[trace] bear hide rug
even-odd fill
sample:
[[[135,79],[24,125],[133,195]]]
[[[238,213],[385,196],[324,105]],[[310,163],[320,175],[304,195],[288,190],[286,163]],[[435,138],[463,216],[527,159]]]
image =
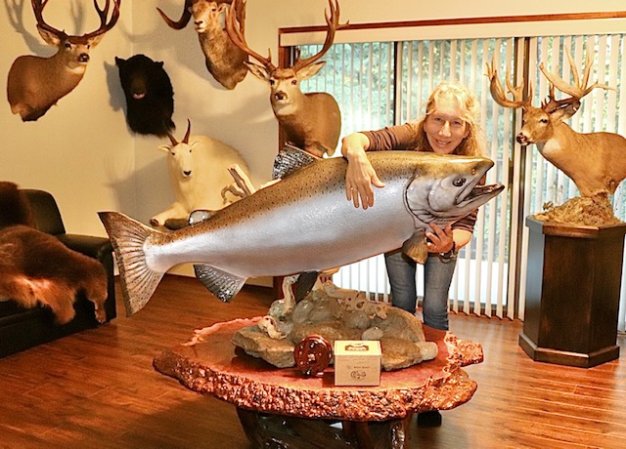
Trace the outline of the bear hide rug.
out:
[[[34,228],[29,204],[24,193],[19,190],[16,184],[9,182],[0,182],[0,301],[13,300],[26,309],[41,306],[51,309],[58,324],[64,324],[74,319],[75,311],[73,306],[77,293],[82,291],[95,307],[96,320],[103,323],[107,317],[103,306],[107,296],[106,273],[101,263],[94,259],[69,249],[55,237]]]

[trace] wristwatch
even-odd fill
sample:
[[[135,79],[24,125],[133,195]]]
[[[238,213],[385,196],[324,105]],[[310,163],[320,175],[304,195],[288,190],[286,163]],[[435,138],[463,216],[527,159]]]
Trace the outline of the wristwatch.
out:
[[[439,257],[444,260],[450,260],[453,256],[457,254],[455,241],[453,241],[452,246],[450,250],[444,253],[439,253]]]

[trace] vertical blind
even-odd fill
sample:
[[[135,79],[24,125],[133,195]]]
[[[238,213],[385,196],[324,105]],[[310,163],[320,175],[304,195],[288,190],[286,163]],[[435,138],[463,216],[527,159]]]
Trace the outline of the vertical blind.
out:
[[[505,191],[480,209],[473,240],[460,253],[450,293],[450,310],[481,315],[523,319],[528,235],[522,217],[539,212],[547,201],[559,204],[578,194],[573,182],[543,158],[533,146],[522,147],[513,140],[521,127],[521,111],[498,106],[491,98],[484,67],[493,58],[502,83],[507,72],[517,85],[522,81],[524,66],[535,89],[533,105],[538,106],[548,93],[547,82],[539,72],[538,63],[542,60],[551,71],[557,71],[566,80],[570,79],[569,65],[562,49],[570,48],[580,74],[586,52],[592,52],[594,63],[590,79],[616,86],[626,86],[622,58],[624,51],[624,34],[545,37],[433,40],[335,44],[325,57],[326,67],[315,77],[302,83],[302,91],[326,91],[336,97],[342,112],[342,136],[360,130],[376,129],[422,118],[429,93],[443,80],[461,82],[474,92],[481,106],[481,127],[487,142],[487,155],[496,163],[488,174],[488,183],[497,181],[507,186]],[[594,90],[582,102],[581,108],[568,123],[578,132],[609,131],[626,135],[626,115],[619,115],[619,105],[626,105],[626,88],[615,91]],[[334,280],[341,286],[365,291],[379,299],[388,300],[389,288],[382,255],[342,268]],[[626,219],[626,189],[622,185],[613,198],[615,213],[622,220]],[[623,279],[619,328],[623,331],[626,324],[626,283]],[[299,47],[303,56],[319,51],[319,45],[304,45]],[[421,286],[422,272],[418,267],[418,286]],[[418,296],[423,293],[423,287],[418,287]]]

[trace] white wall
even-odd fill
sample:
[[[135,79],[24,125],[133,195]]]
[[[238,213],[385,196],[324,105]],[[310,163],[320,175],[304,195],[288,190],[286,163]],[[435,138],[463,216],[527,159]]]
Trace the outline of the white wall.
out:
[[[121,20],[94,51],[87,73],[78,87],[36,122],[22,123],[18,116],[12,116],[6,100],[0,107],[0,126],[2,138],[0,153],[0,180],[11,180],[24,187],[41,188],[52,192],[59,203],[69,231],[105,235],[95,212],[102,210],[119,210],[144,221],[167,206],[172,200],[163,154],[156,149],[164,141],[155,137],[134,137],[127,129],[123,113],[124,102],[114,61],[115,55],[126,58],[137,53],[143,53],[155,60],[163,60],[175,89],[175,119],[178,138],[184,133],[186,118],[192,118],[193,133],[210,135],[238,148],[247,160],[255,176],[262,180],[269,179],[273,157],[277,149],[277,126],[269,105],[267,86],[250,75],[233,91],[227,91],[212,80],[206,69],[196,36],[191,26],[181,31],[174,31],[165,25],[156,12],[157,5],[176,18],[180,16],[183,0],[123,0]],[[589,2],[567,0],[498,2],[491,0],[445,0],[438,2],[418,2],[414,0],[341,0],[342,18],[352,23],[469,17],[611,11],[624,10],[623,0],[601,0]],[[322,24],[326,0],[248,0],[247,38],[252,47],[264,55],[269,47],[277,55],[277,28],[282,27]],[[21,54],[49,55],[51,51],[43,45],[35,29],[29,1],[5,0],[0,8],[0,73],[5,79],[12,61]],[[48,22],[71,33],[79,34],[96,27],[90,0],[50,1],[46,15]],[[75,6],[84,5],[86,24],[80,24],[62,9],[69,3]],[[23,25],[16,25],[12,19],[16,15],[22,18]]]

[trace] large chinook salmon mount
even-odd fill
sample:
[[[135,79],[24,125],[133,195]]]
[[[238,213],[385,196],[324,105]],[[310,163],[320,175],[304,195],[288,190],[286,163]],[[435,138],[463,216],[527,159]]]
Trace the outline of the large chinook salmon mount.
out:
[[[237,294],[249,277],[266,276],[282,276],[295,273],[318,272],[333,267],[349,264],[402,246],[404,252],[415,260],[423,263],[427,256],[425,232],[433,222],[442,227],[463,218],[503,190],[501,184],[479,185],[479,181],[494,164],[487,158],[405,151],[369,152],[368,157],[386,186],[378,192],[377,206],[364,210],[345,200],[345,177],[347,162],[342,158],[319,159],[293,172],[274,184],[267,186],[216,212],[206,220],[173,232],[158,231],[116,212],[101,212],[100,217],[111,239],[118,263],[127,311],[131,314],[143,308],[149,300],[165,272],[176,264],[193,263],[198,278],[219,300],[228,301]]]

